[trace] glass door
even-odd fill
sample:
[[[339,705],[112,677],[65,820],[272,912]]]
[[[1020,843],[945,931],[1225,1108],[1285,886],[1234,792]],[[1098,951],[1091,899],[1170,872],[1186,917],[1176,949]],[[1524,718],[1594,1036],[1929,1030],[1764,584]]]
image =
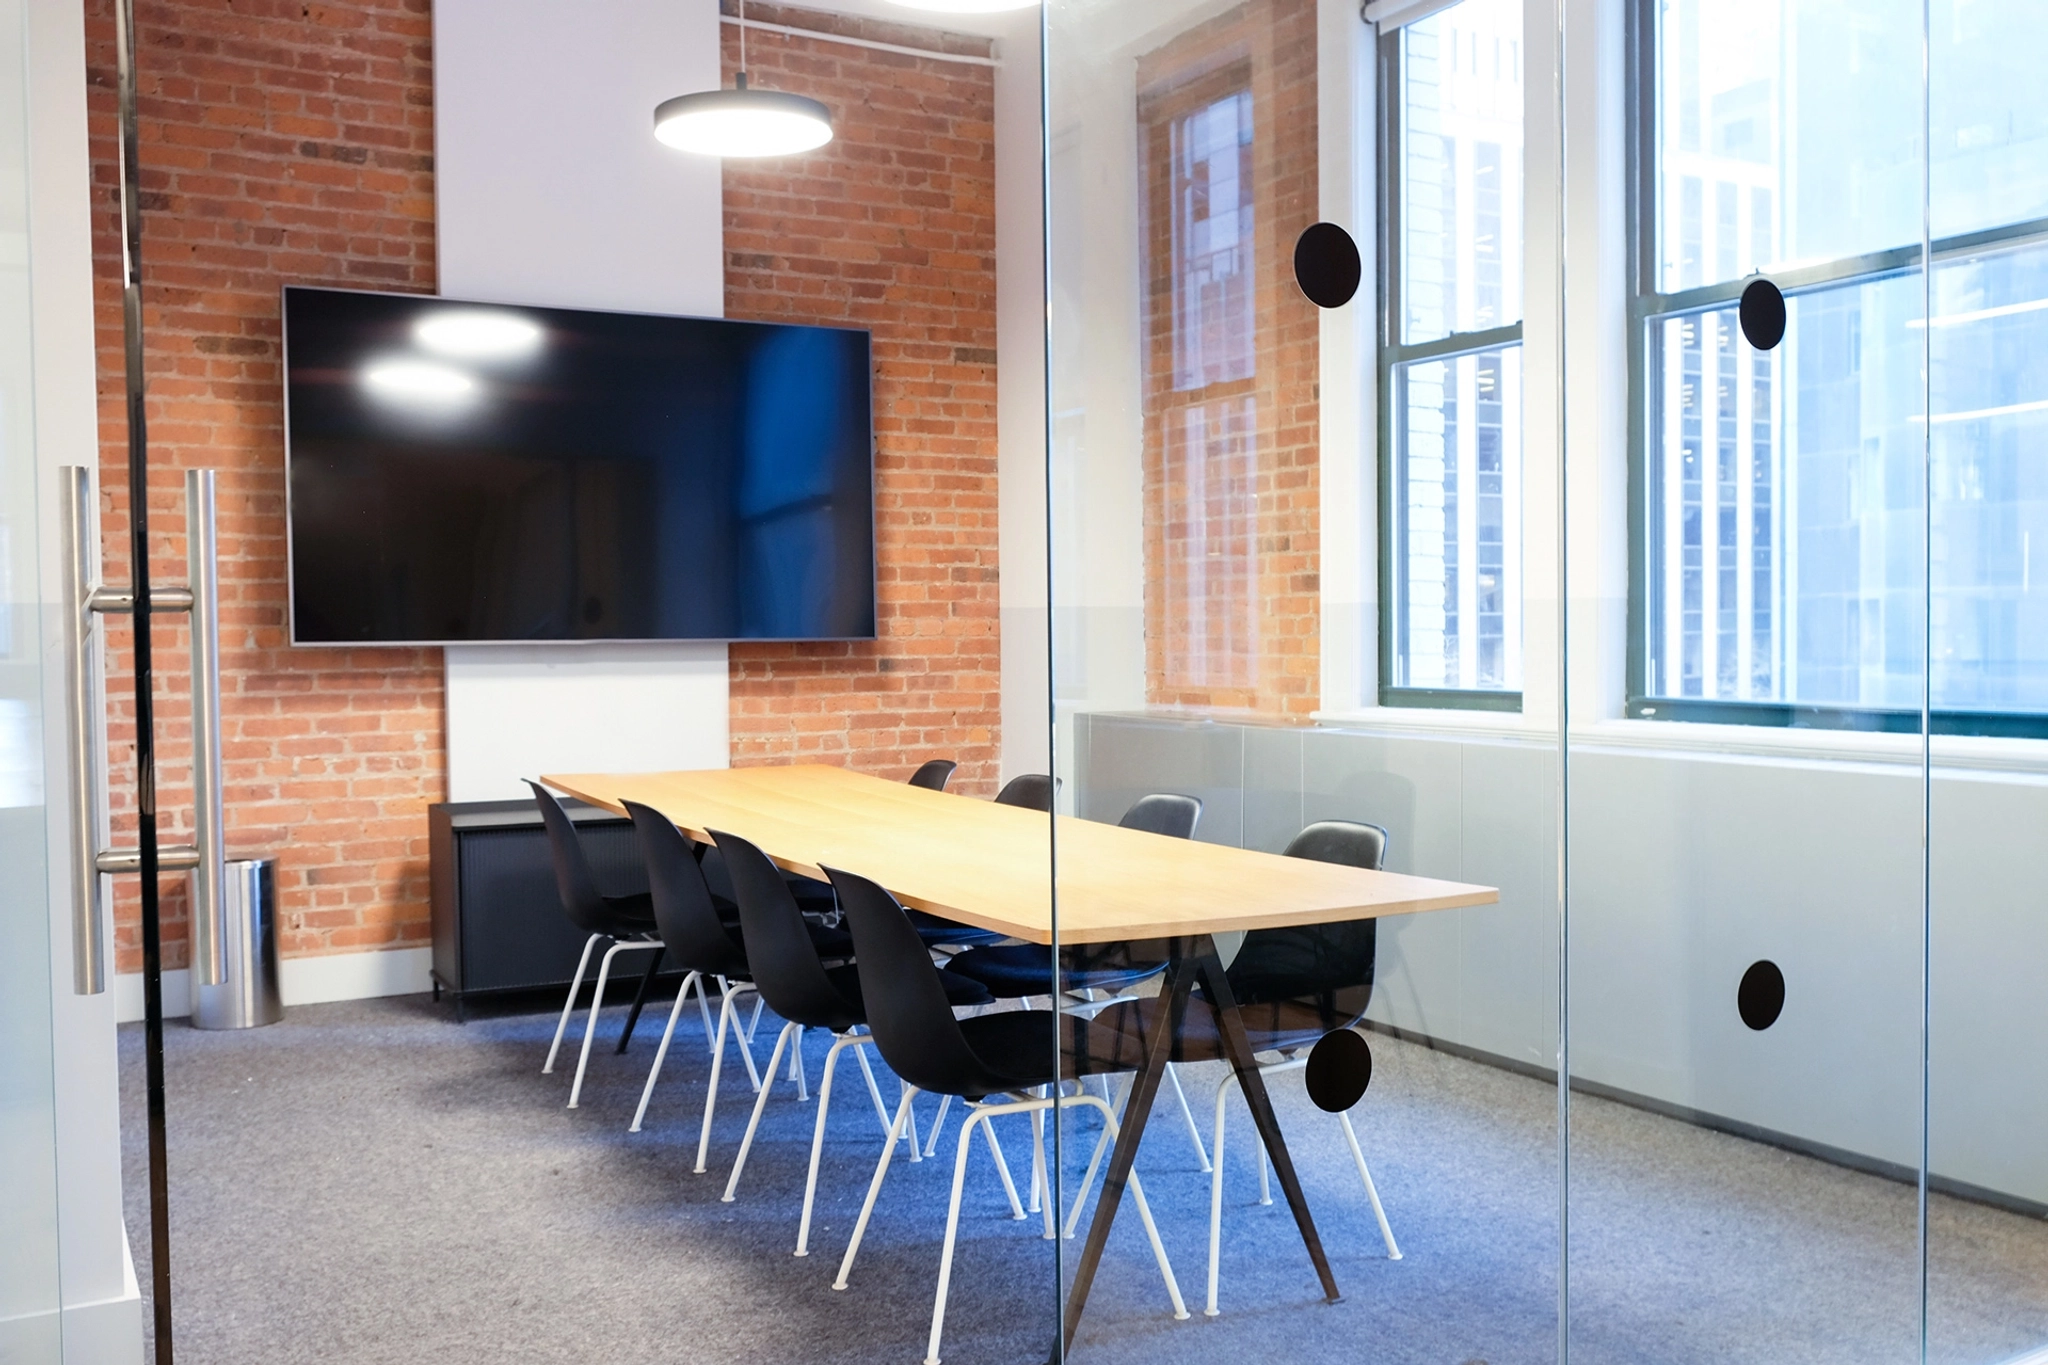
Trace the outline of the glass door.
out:
[[[2048,922],[2041,888],[2048,883],[2048,593],[2035,560],[2048,542],[2048,96],[2025,54],[2048,41],[2048,10],[2024,0],[1928,0],[1924,233],[1932,255],[1923,341],[1927,366],[1931,711],[1927,951],[1926,1360],[1951,1365],[2048,1361],[2048,1022],[2039,1006],[2039,983],[2048,967]]]
[[[25,1365],[55,1365],[62,1355],[53,1078],[50,925],[44,812],[42,658],[30,310],[24,7],[20,0],[0,0],[0,862],[9,872],[0,882],[0,1173],[0,1360]]]
[[[1566,212],[1567,498],[1569,769],[1570,1352],[1576,1361],[1911,1362],[1920,1359],[1925,641],[1927,629],[1921,0],[1666,0],[1628,7],[1625,33],[1567,32],[1567,63],[1609,95],[1570,109],[1566,158],[1600,210]]]

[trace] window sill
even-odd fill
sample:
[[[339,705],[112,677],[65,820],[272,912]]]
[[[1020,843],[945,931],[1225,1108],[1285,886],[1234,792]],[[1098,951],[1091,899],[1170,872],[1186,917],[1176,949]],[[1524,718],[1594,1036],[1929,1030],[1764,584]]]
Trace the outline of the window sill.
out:
[[[1487,740],[1518,739],[1554,743],[1555,729],[1531,719],[1525,712],[1443,707],[1371,707],[1316,711],[1310,717],[1318,727],[1335,729],[1411,733],[1420,732],[1442,737]]]
[[[1574,750],[1723,757],[1744,760],[1857,763],[1910,770],[1918,767],[1921,750],[1920,735],[1857,732],[1617,718],[1573,724]],[[1332,729],[1485,741],[1514,741],[1555,747],[1555,730],[1520,714],[1442,709],[1371,707],[1317,712],[1311,717],[1318,726]],[[1936,771],[1989,772],[2048,777],[2048,740],[1938,735],[1931,742]]]
[[[1618,718],[1574,725],[1574,745],[1594,749],[1708,754],[1747,758],[1850,762],[1911,769],[1919,766],[1922,740],[1919,734],[1884,733]],[[1936,770],[1999,772],[2048,776],[2048,740],[1978,736],[1934,735],[1930,746]]]

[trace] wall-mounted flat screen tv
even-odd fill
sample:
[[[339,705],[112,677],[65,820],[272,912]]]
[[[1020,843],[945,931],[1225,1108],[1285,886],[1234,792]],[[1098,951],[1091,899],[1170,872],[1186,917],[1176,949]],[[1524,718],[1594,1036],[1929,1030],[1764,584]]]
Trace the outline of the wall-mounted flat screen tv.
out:
[[[875,632],[872,375],[867,331],[462,302],[428,297],[295,287],[283,294],[291,636],[300,645],[627,640],[803,640],[872,638]]]

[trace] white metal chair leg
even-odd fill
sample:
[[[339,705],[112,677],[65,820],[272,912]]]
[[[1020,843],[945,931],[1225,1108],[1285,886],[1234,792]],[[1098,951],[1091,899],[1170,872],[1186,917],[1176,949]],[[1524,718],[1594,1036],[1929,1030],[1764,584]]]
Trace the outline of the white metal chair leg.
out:
[[[1258,1166],[1260,1187],[1260,1205],[1269,1206],[1273,1203],[1270,1186],[1270,1163],[1263,1142],[1256,1147],[1255,1160]]]
[[[652,949],[658,951],[664,946],[657,941],[629,940],[614,942],[602,959],[582,1040],[579,1059],[567,1107],[572,1109],[577,1107],[594,1037],[603,995],[612,959],[619,953],[635,949]]]
[[[732,1030],[748,1074],[752,1090],[758,1092],[763,1084],[763,1078],[751,1054],[751,1034],[740,1027],[735,1019]],[[750,983],[733,983],[721,975],[717,978],[723,998],[737,991],[750,991],[755,989]],[[707,1005],[706,1010],[707,1046],[711,1040],[711,1028]],[[757,1017],[761,1006],[761,1000],[757,991],[755,1011]],[[702,1001],[702,988],[700,982],[700,1004]]]
[[[750,1043],[757,1030],[763,1008],[764,1000],[757,994],[756,1002],[749,1022],[745,1030],[745,1035]]]
[[[995,1135],[992,1122],[984,1122],[983,1132],[997,1168],[1012,1211],[1012,1220],[1023,1221],[1027,1215],[1019,1199],[1005,1156]]]
[[[842,1050],[849,1047],[861,1047],[872,1042],[867,1036],[848,1033],[836,1038],[826,1057],[822,1071],[818,1106],[796,1248],[793,1255],[804,1258],[808,1253],[808,1235],[812,1219],[815,1191],[836,1064]],[[856,1056],[865,1059],[865,1053],[857,1051]]]
[[[1227,1080],[1217,1088],[1213,1132],[1213,1169],[1211,1174],[1210,1215],[1205,1316],[1218,1315],[1218,1289],[1223,1177],[1226,1129],[1226,1099],[1230,1088]]]
[[[692,1173],[705,1173],[709,1139],[711,1134],[713,1114],[721,1071],[726,1033],[732,1021],[732,992],[728,990],[723,994],[714,1044],[699,1145]],[[741,1045],[744,1053],[745,1044],[743,1039]]]
[[[974,1126],[980,1122],[988,1132],[988,1111],[971,1107],[965,1118],[959,1138],[933,1316],[925,1365],[940,1365],[939,1348],[943,1328],[944,1312],[950,1284],[950,1272],[957,1239],[957,1230],[965,1172]]]
[[[764,1084],[758,1095],[725,1190],[721,1197],[722,1203],[732,1201],[763,1111],[772,1091],[772,1084]],[[800,1036],[802,1026],[790,1021],[780,1031],[766,1071],[769,1078],[775,1076],[785,1048],[794,1036]]]
[[[702,999],[701,975],[694,971],[687,975],[673,1005],[632,1122],[628,1132],[639,1132],[674,1032],[677,1020],[693,985],[698,986],[700,1003]]]
[[[1178,1075],[1178,1068],[1170,1062],[1166,1068],[1166,1075],[1174,1090],[1187,1132],[1198,1157],[1198,1162],[1203,1173],[1208,1173],[1212,1170],[1210,1157],[1205,1147]]]
[[[1064,1236],[1069,1239],[1075,1236],[1082,1199],[1092,1184],[1103,1158],[1109,1150],[1115,1131],[1115,1124],[1108,1124],[1099,1136],[1064,1229]],[[1093,1107],[1106,1107],[1112,1102],[1088,1095],[1084,1082],[1077,1084],[1077,1095],[1072,1097],[1075,1102],[1086,1103]],[[1124,1092],[1120,1092],[1115,1101],[1119,1106]]]
[[[1176,1320],[1186,1320],[1189,1315],[1161,1239],[1138,1174],[1134,1166],[1128,1175],[1129,1187],[1149,1243],[1168,1292]],[[1070,1101],[1098,1108],[1102,1112],[1108,1135],[1113,1139],[1118,1130],[1118,1122],[1108,1103],[1097,1098],[1083,1094]],[[1088,1191],[1085,1183],[1076,1193],[1075,1216]]]
[[[802,1060],[801,1049],[804,1029],[799,1025],[791,1050],[791,1079],[798,1085],[798,1102],[807,1102],[809,1098],[806,1075]]]
[[[881,1096],[867,1053],[863,1051],[855,1054],[863,1072],[867,1087],[876,1111],[882,1132],[886,1136],[891,1126],[893,1115]]]
[[[851,1268],[868,1224],[894,1150],[907,1121],[913,1099],[917,1092],[915,1087],[906,1086],[858,1219],[832,1288],[837,1291],[845,1291]]]
[[[596,943],[605,936],[594,934],[587,938],[561,1014],[553,1040],[542,1069],[542,1074],[551,1074],[561,1041],[564,1035],[567,1023],[574,1010],[574,1006],[591,953]]]
[[[711,1046],[713,1029],[713,1023],[708,1003],[708,994],[705,987],[705,979],[700,976],[698,980],[698,996],[700,1011],[704,1029],[704,1036],[708,1052]],[[722,976],[717,978],[722,993],[730,988]]]
[[[918,1126],[913,1106],[907,1117],[907,1128],[909,1160],[912,1164],[920,1163],[923,1159],[920,1152]],[[899,1079],[899,1086],[905,1094],[909,1094],[911,1087]]]
[[[1047,1172],[1044,1136],[1044,1111],[1035,1111],[1033,1115],[1033,1140],[1034,1146],[1031,1207],[1034,1212],[1042,1211],[1044,1220],[1044,1239],[1053,1240],[1057,1238],[1056,1215]]]
[[[1378,1195],[1348,1113],[1340,1112],[1338,1116],[1343,1128],[1382,1236],[1389,1260],[1400,1260],[1402,1256]]]
[[[925,1157],[934,1155],[937,1141],[953,1097],[949,1095],[943,1095],[930,1131],[924,1153]]]

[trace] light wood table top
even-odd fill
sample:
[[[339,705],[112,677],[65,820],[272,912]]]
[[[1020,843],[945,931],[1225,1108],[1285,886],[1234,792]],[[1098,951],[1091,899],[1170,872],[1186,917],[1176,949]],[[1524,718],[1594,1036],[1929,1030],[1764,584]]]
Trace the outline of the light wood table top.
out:
[[[863,875],[890,889],[905,905],[1032,942],[1052,941],[1051,818],[1043,813],[920,788],[821,764],[658,773],[549,775],[541,780],[557,790],[619,812],[626,798],[659,810],[695,840],[716,828],[752,841],[785,869],[817,877],[826,864]],[[1064,944],[1121,941],[1339,921],[1496,903],[1497,888],[1346,867],[1158,835],[1062,816],[1057,823],[1059,934]]]

